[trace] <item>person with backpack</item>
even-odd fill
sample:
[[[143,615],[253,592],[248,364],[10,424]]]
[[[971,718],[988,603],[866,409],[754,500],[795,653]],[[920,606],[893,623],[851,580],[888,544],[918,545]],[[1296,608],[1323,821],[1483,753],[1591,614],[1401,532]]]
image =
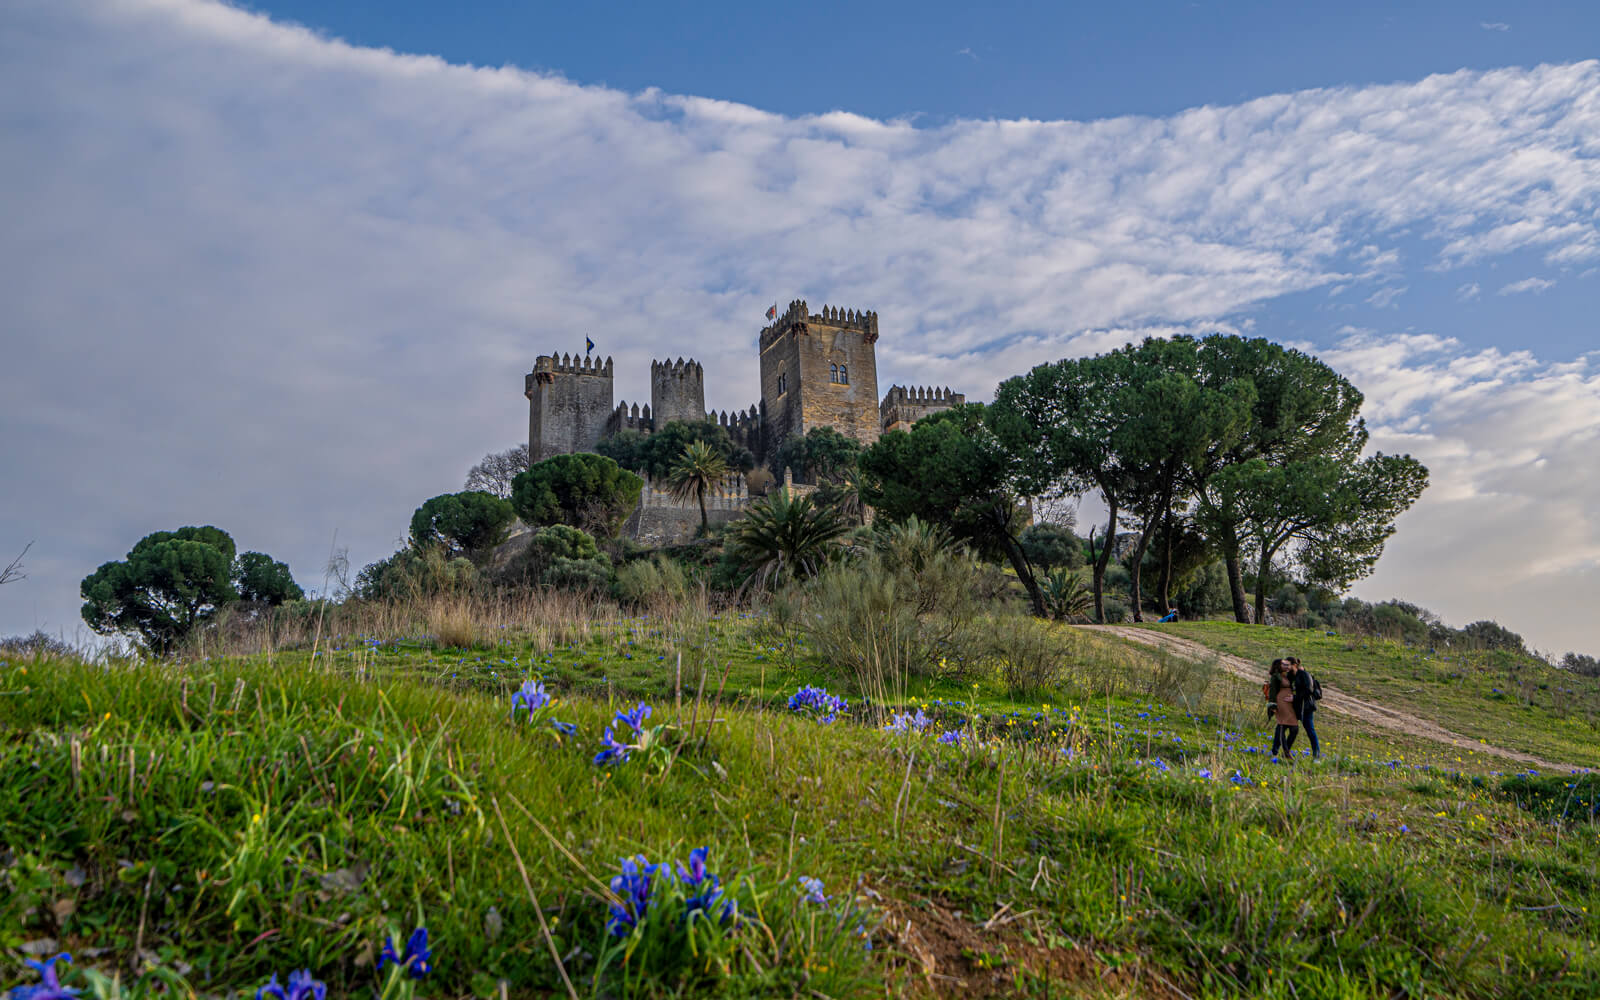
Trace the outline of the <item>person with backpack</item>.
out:
[[[1288,660],[1276,659],[1272,663],[1269,681],[1264,686],[1269,716],[1276,722],[1271,755],[1275,761],[1280,755],[1280,747],[1284,759],[1289,760],[1298,732],[1299,719],[1294,710],[1294,697],[1292,680],[1288,672]]]
[[[1294,693],[1292,702],[1294,713],[1304,728],[1310,745],[1314,761],[1321,761],[1320,743],[1314,727],[1314,716],[1317,704],[1322,699],[1322,689],[1316,678],[1301,666],[1298,657],[1288,657],[1285,661],[1286,673],[1290,680]]]

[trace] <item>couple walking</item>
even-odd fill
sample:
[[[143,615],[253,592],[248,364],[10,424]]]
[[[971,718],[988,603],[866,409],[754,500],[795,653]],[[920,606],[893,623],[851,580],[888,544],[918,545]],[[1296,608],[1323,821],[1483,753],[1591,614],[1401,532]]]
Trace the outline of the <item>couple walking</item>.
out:
[[[1314,725],[1316,704],[1322,697],[1322,690],[1316,679],[1302,667],[1297,656],[1273,660],[1268,683],[1264,687],[1269,712],[1276,724],[1272,749],[1273,756],[1289,760],[1301,726],[1305,728],[1314,760],[1320,760],[1320,746]]]

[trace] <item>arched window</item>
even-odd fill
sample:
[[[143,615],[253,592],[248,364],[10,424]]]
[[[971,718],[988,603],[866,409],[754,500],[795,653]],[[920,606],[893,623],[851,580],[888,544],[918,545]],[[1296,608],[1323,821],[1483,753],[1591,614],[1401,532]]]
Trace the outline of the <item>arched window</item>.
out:
[[[837,381],[841,384],[848,384],[848,371],[846,365],[840,365],[838,368],[838,377]]]
[[[836,364],[830,364],[830,382],[835,383],[839,383],[839,366]]]

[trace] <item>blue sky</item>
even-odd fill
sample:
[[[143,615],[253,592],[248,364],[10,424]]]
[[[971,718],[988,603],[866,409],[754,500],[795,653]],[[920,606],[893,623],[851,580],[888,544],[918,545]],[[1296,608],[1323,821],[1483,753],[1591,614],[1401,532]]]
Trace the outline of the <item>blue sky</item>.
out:
[[[537,353],[580,350],[586,334],[616,360],[618,399],[642,399],[651,358],[694,354],[706,367],[708,405],[728,411],[755,403],[755,337],[767,305],[796,298],[880,312],[879,382],[947,385],[983,401],[1001,379],[1047,360],[1105,350],[1140,337],[1221,330],[1269,336],[1316,352],[1362,388],[1375,448],[1414,453],[1432,469],[1432,484],[1358,594],[1414,600],[1457,624],[1493,617],[1547,650],[1594,649],[1591,603],[1600,586],[1600,341],[1592,308],[1600,289],[1600,66],[1582,46],[1600,37],[1595,4],[1170,4],[1018,7],[695,5],[222,4],[211,0],[15,0],[0,7],[0,262],[0,470],[28,488],[0,490],[0,562],[32,539],[27,581],[0,589],[0,633],[78,631],[77,581],[151,531],[214,522],[319,587],[331,541],[358,567],[392,552],[420,500],[458,488],[470,464],[526,434],[522,379]]]

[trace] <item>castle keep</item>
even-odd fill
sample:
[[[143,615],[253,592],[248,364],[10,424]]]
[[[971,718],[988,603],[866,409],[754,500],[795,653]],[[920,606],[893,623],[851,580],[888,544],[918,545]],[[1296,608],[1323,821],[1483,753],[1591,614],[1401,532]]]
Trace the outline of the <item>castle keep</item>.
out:
[[[878,313],[826,306],[813,315],[804,300],[797,300],[759,333],[759,400],[744,411],[706,412],[703,367],[692,358],[651,362],[651,401],[645,405],[613,402],[613,361],[551,355],[539,356],[525,379],[525,395],[529,402],[529,459],[535,463],[557,454],[594,451],[601,441],[626,429],[648,433],[673,421],[711,420],[726,428],[734,441],[752,452],[760,464],[768,464],[786,438],[827,426],[868,446],[889,430],[903,430],[922,417],[964,402],[965,396],[947,389],[892,387],[880,401],[874,352],[879,333]]]

